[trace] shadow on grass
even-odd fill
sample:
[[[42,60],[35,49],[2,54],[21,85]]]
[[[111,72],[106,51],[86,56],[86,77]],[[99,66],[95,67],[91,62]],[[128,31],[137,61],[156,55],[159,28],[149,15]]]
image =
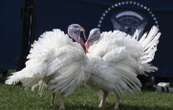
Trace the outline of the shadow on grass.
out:
[[[142,106],[128,105],[124,104],[120,106],[121,109],[119,110],[172,110],[172,108],[168,107],[154,106],[155,107],[147,106]]]
[[[81,105],[83,104],[76,105],[72,105],[68,104],[67,106],[66,104],[66,110],[100,110],[97,106],[87,105]],[[110,109],[109,108],[109,110],[110,110]]]
[[[172,108],[168,107],[164,107],[158,106],[152,107],[142,106],[128,105],[122,104],[124,105],[120,105],[120,109],[118,110],[172,110]],[[83,104],[75,105],[69,104],[67,105],[66,103],[66,110],[102,110],[100,109],[96,106],[90,105],[81,105]],[[105,110],[113,110],[113,105],[107,105]]]

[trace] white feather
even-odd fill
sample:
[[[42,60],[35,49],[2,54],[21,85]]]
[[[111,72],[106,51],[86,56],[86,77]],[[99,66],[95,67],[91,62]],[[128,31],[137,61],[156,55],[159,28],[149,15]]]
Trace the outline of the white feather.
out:
[[[39,82],[43,82],[47,84],[49,89],[55,91],[59,91],[65,94],[70,94],[81,82],[85,80],[86,76],[83,67],[87,61],[83,48],[78,43],[72,42],[68,35],[64,34],[64,32],[58,29],[54,29],[53,31],[46,32],[42,34],[38,40],[33,43],[32,47],[28,56],[27,57],[28,61],[26,63],[26,67],[20,71],[15,73],[6,80],[6,84],[14,84],[20,81],[22,82],[24,86],[32,87],[33,89],[43,83]]]
[[[149,64],[154,58],[155,53],[157,49],[157,45],[159,42],[159,38],[161,34],[157,31],[159,31],[157,27],[153,26],[148,35],[145,33],[139,40],[139,35],[137,30],[133,37],[123,32],[119,31],[115,31],[111,32],[111,31],[102,33],[100,39],[92,45],[90,47],[88,50],[88,55],[90,56],[99,57],[104,61],[108,62],[109,64],[113,66],[114,70],[113,69],[114,72],[110,71],[105,68],[103,69],[101,66],[100,70],[103,70],[99,72],[102,74],[92,75],[91,75],[98,84],[99,85],[104,85],[104,89],[105,88],[109,87],[113,89],[116,85],[117,89],[116,94],[119,91],[130,91],[132,92],[136,90],[139,90],[140,86],[140,81],[136,78],[137,74],[145,74],[145,72],[152,72],[158,69],[150,64]],[[109,79],[109,83],[102,80]],[[103,79],[98,79],[97,76],[100,76],[98,77]],[[130,87],[129,88],[126,86],[130,85]]]
[[[95,85],[103,89],[104,90],[113,92],[120,96],[122,94],[125,92],[126,93],[134,93],[134,91],[139,91],[141,86],[141,84],[139,80],[137,79],[135,74],[125,71],[120,68],[115,67],[108,62],[106,62],[102,59],[97,57],[91,56],[89,56],[90,59],[93,65],[91,70],[90,68],[90,70],[91,76],[89,82],[90,85]]]

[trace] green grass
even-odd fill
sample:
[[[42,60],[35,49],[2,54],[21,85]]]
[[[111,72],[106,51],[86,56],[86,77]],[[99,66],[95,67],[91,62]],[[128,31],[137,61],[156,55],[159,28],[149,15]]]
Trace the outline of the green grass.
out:
[[[51,110],[50,102],[51,100],[51,95],[48,91],[45,96],[40,96],[35,92],[16,86],[12,86],[0,85],[0,110]],[[145,91],[145,92],[132,96],[124,96],[124,98],[123,102],[120,106],[122,110],[173,110],[173,94],[166,93],[162,93]],[[94,91],[88,88],[81,88],[78,90],[72,95],[66,98],[65,99],[66,110],[99,110],[97,106],[98,104],[98,99],[96,95],[96,91]],[[111,110],[113,108],[113,104],[114,100],[113,96],[110,96],[109,99],[107,106],[107,110]]]

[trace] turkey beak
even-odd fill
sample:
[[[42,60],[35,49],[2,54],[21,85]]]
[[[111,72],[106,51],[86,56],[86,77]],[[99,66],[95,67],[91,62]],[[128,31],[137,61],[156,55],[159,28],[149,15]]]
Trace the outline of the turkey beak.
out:
[[[89,45],[88,41],[86,41],[85,45],[86,51],[88,51]]]
[[[85,32],[85,29],[81,26],[80,30],[81,32]]]
[[[81,26],[81,30],[80,30],[83,34],[84,40],[86,41],[87,40],[86,37],[85,33],[85,29]]]

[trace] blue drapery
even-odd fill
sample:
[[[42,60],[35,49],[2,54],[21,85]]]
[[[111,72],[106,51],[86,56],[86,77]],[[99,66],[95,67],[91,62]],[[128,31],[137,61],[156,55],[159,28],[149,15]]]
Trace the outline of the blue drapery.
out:
[[[72,23],[78,23],[85,27],[88,32],[92,27],[96,27],[103,12],[109,7],[113,4],[119,0],[50,0],[52,1],[44,0],[36,0],[35,15],[36,13],[35,20],[35,27],[34,34],[35,40],[42,33],[45,31],[50,30],[54,28],[60,28],[66,31],[68,25]],[[4,68],[16,68],[16,63],[19,57],[21,46],[22,28],[21,15],[21,9],[24,4],[24,0],[1,0],[0,9],[0,25],[1,23],[0,30],[1,35],[0,46],[1,53],[0,56],[0,66]],[[172,75],[173,69],[173,57],[172,59],[173,54],[171,48],[173,44],[172,43],[173,39],[172,35],[173,35],[172,29],[173,23],[172,21],[173,17],[172,12],[173,14],[173,2],[169,0],[165,2],[162,0],[150,0],[152,1],[144,0],[139,1],[145,5],[151,7],[158,18],[161,30],[163,34],[158,48],[159,49],[156,54],[156,58],[153,63],[158,66],[159,70],[158,75]],[[109,26],[106,27],[109,28]]]

